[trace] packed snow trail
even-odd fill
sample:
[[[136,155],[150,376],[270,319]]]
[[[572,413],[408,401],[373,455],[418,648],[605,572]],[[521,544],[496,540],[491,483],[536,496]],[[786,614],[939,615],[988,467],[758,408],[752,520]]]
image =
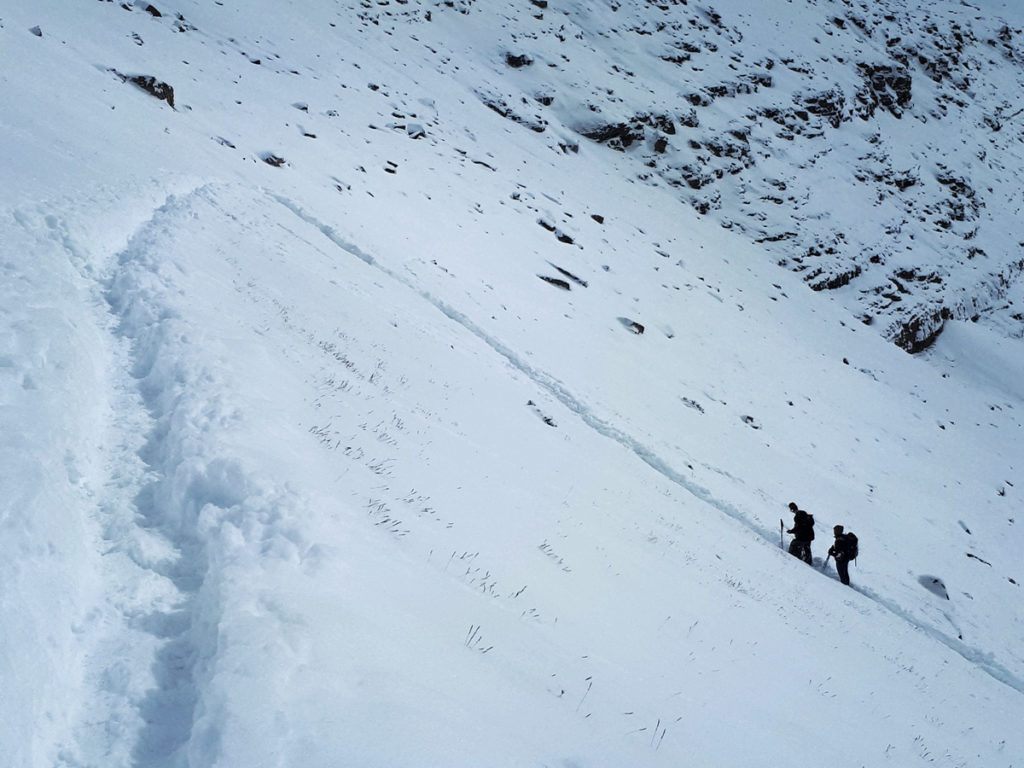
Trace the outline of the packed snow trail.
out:
[[[190,359],[188,324],[164,300],[172,289],[158,243],[191,215],[196,200],[209,200],[212,187],[205,185],[169,195],[138,225],[121,251],[102,253],[75,234],[75,226],[56,216],[22,215],[21,222],[32,237],[41,231],[66,252],[95,298],[91,308],[105,355],[104,425],[96,449],[103,474],[87,508],[98,551],[97,576],[102,587],[80,629],[84,692],[65,736],[56,738],[57,765],[72,768],[107,764],[154,768],[213,764],[223,720],[221,687],[230,684],[231,673],[217,672],[224,655],[246,650],[221,648],[223,633],[236,631],[237,620],[225,621],[222,611],[224,573],[234,560],[251,557],[246,537],[262,538],[262,520],[292,502],[263,490],[221,446],[218,434],[231,419],[215,375]],[[245,526],[245,533],[235,541],[233,520]]]
[[[134,741],[132,754],[136,767],[174,765],[176,756],[190,741],[198,695],[196,670],[204,651],[201,647],[203,640],[197,629],[198,594],[208,568],[202,545],[188,525],[182,525],[183,512],[171,506],[163,489],[172,480],[180,460],[173,442],[178,436],[168,423],[182,396],[174,391],[173,378],[162,376],[157,369],[161,362],[161,340],[172,317],[153,316],[137,294],[135,266],[143,260],[147,232],[203,191],[202,186],[185,194],[169,196],[137,230],[124,250],[117,254],[106,284],[106,297],[122,346],[128,346],[128,358],[122,361],[123,371],[130,376],[149,420],[145,444],[139,454],[146,468],[146,481],[134,500],[136,525],[144,529],[134,533],[156,537],[162,551],[157,562],[138,562],[170,582],[169,595],[155,602],[141,624],[156,640],[151,667],[154,686],[136,705],[143,723]],[[146,292],[159,291],[159,275],[152,271],[144,280],[156,282]]]
[[[111,256],[92,253],[89,245],[77,241],[68,222],[50,214],[43,218],[50,238],[64,250],[105,303],[94,303],[96,328],[107,331],[107,422],[97,449],[103,464],[103,486],[96,489],[91,516],[103,551],[99,566],[106,590],[83,630],[85,683],[90,691],[66,743],[58,748],[59,766],[93,765],[102,758],[123,765],[157,766],[174,764],[174,756],[189,740],[197,694],[192,675],[199,655],[193,624],[196,598],[204,573],[203,556],[193,537],[169,524],[172,514],[158,499],[158,488],[167,481],[166,447],[160,442],[168,437],[165,407],[168,393],[156,380],[146,381],[160,353],[147,345],[147,336],[158,336],[159,318],[139,311],[127,295],[125,275],[146,232],[170,209],[197,194],[198,189],[171,196],[137,227],[124,250]],[[24,225],[32,231],[34,222],[26,218]]]
[[[743,525],[776,550],[774,531],[754,520],[734,505],[717,498],[707,489],[680,473],[654,451],[615,426],[598,417],[590,407],[578,399],[555,377],[528,364],[515,352],[484,330],[467,316],[385,265],[368,253],[340,236],[334,228],[315,217],[293,200],[268,191],[268,195],[303,221],[317,230],[337,247],[406,287],[485,344],[517,370],[564,405],[596,433],[621,445],[652,469],[697,499]],[[986,654],[970,647],[936,627],[915,619],[912,614],[888,599],[867,588],[855,588],[858,592],[897,618],[944,645],[962,658],[994,679],[1024,695],[1024,681]]]

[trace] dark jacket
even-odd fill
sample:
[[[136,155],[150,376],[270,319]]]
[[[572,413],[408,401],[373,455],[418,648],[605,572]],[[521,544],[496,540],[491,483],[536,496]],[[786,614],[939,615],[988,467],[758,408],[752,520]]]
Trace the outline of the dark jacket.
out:
[[[835,542],[828,552],[838,560],[849,560],[854,558],[856,554],[855,539],[851,538],[851,534],[843,533],[836,536]]]
[[[810,542],[814,540],[814,521],[813,516],[803,510],[797,510],[794,514],[794,525],[786,532],[793,535],[796,540],[802,542]]]

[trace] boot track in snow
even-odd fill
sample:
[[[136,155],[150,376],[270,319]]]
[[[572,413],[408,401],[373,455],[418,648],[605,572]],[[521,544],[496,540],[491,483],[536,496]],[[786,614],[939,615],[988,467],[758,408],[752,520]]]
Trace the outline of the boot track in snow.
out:
[[[206,555],[185,510],[170,508],[178,495],[168,491],[182,454],[172,420],[182,394],[174,391],[175,380],[159,370],[164,326],[173,317],[148,303],[159,293],[159,275],[139,263],[146,247],[147,232],[166,214],[200,192],[196,189],[182,196],[171,195],[137,229],[123,250],[109,258],[105,275],[93,276],[107,306],[97,305],[97,324],[109,331],[110,424],[103,449],[108,477],[95,509],[96,523],[105,548],[101,562],[107,584],[106,604],[98,608],[108,619],[85,659],[92,690],[70,744],[60,750],[61,765],[127,764],[142,768],[182,765],[182,753],[191,738],[199,692],[196,669],[206,650],[197,627],[197,600],[207,569]],[[54,234],[76,260],[81,254],[62,224]]]

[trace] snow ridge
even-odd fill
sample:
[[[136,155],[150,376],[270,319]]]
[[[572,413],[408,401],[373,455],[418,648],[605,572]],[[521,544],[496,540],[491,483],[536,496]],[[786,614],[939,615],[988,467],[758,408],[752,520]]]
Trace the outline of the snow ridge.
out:
[[[993,658],[991,654],[980,651],[928,624],[917,619],[909,612],[892,600],[885,597],[874,590],[860,585],[851,585],[853,589],[881,606],[898,618],[906,622],[947,647],[991,677],[1019,693],[1024,694],[1024,681]]]

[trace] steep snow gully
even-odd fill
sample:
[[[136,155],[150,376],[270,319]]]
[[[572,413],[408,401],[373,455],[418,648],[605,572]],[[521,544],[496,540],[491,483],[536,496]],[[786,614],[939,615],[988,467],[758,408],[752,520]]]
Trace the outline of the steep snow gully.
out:
[[[744,526],[774,549],[776,532],[766,528],[734,505],[721,499],[674,468],[653,450],[621,429],[603,419],[553,376],[526,363],[521,356],[487,332],[467,316],[398,273],[338,234],[334,228],[315,217],[293,200],[268,191],[267,194],[304,222],[317,230],[335,246],[406,287],[475,337],[508,362],[514,368],[551,395],[596,433],[621,445],[655,471],[694,497]],[[1024,695],[1024,681],[988,654],[970,646],[939,628],[919,620],[895,602],[866,587],[854,586],[854,590],[894,616],[947,647],[968,662],[998,681]]]

